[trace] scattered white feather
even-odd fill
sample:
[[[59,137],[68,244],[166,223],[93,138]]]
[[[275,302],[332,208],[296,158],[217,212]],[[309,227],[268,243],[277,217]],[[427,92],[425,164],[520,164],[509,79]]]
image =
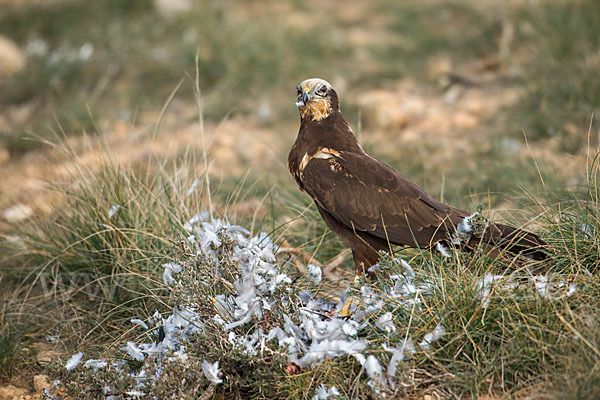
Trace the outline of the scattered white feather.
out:
[[[65,368],[69,371],[73,370],[80,363],[83,356],[83,352],[79,352],[75,354],[66,362]]]
[[[143,361],[145,357],[141,349],[133,342],[128,342],[125,348],[125,349],[129,355],[131,357],[135,360],[139,361]]]
[[[348,336],[355,336],[358,332],[357,328],[359,324],[356,321],[350,320],[348,321],[342,325],[342,329],[344,333]]]
[[[391,312],[387,312],[379,317],[375,324],[378,328],[388,333],[391,333],[396,331],[396,327],[393,322],[393,316]]]
[[[434,342],[438,340],[443,337],[446,333],[444,326],[440,324],[438,324],[435,329],[431,332],[426,334],[423,339],[419,344],[419,345],[422,349],[426,351],[430,349],[430,345]]]
[[[586,223],[582,223],[580,226],[580,230],[587,236],[589,237],[593,237],[593,231],[590,225]]]
[[[436,245],[436,249],[442,256],[447,258],[451,258],[452,256],[449,250],[446,245],[445,246],[442,242],[438,242]]]
[[[121,206],[119,205],[112,205],[109,209],[108,214],[109,218],[111,218],[116,215],[119,210],[120,210]]]
[[[378,311],[382,308],[384,304],[384,300],[382,297],[381,293],[376,292],[367,286],[362,286],[360,290],[361,290],[361,297],[364,308],[365,306],[365,311],[370,312],[374,312]]]
[[[205,376],[208,380],[214,384],[219,384],[223,382],[218,376],[220,371],[219,370],[219,362],[217,361],[213,363],[211,363],[207,361],[203,361],[202,365],[202,369]]]
[[[388,333],[397,332],[392,313],[385,311],[384,306],[389,299],[407,311],[420,304],[422,298],[416,293],[430,291],[434,283],[421,279],[417,283],[414,270],[403,260],[394,260],[403,268],[390,278],[393,285],[380,291],[364,285],[360,290],[362,307],[354,309],[354,314],[348,319],[339,318],[335,312],[341,305],[315,297],[310,291],[300,292],[300,304],[297,314],[288,313],[290,297],[288,293],[291,280],[281,269],[275,258],[276,246],[266,233],[251,237],[247,229],[229,224],[226,220],[208,219],[208,213],[198,213],[185,223],[185,229],[191,234],[189,242],[194,251],[219,268],[220,247],[224,242],[231,245],[232,253],[229,257],[238,268],[232,291],[214,296],[213,320],[228,330],[227,343],[250,356],[261,354],[267,342],[272,341],[288,354],[289,360],[304,368],[313,367],[328,358],[351,355],[363,366],[370,380],[369,384],[377,394],[386,383],[386,376],[393,387],[399,362],[414,354],[415,348],[410,336],[389,348],[383,343],[382,348],[392,354],[385,371],[377,358],[371,353],[379,349],[379,344],[357,336],[358,332],[370,328],[370,321],[374,320],[377,328]],[[135,318],[131,322],[149,331],[149,336],[155,336],[160,329],[162,341],[141,343],[128,342],[125,348],[131,358],[149,363],[159,363],[163,360],[187,360],[185,343],[193,334],[202,332],[204,324],[193,298],[189,303],[178,304],[169,316],[156,313],[145,321]],[[477,284],[482,304],[487,307],[493,284],[503,277],[498,275],[486,275]],[[213,384],[223,383],[218,362],[203,361],[202,366],[204,375]],[[176,283],[173,274],[182,272],[183,268],[192,268],[192,264],[165,263],[163,279],[167,286]],[[444,327],[440,324],[431,332],[426,334],[419,345],[426,351],[446,333]],[[278,314],[276,320],[284,321],[266,333],[254,323],[263,319],[267,311]],[[326,398],[340,394],[335,387],[327,388],[322,385],[316,391],[312,399]],[[148,380],[155,378],[141,373],[127,373],[136,380],[140,394]],[[318,284],[322,278],[322,270],[309,264],[309,278]],[[472,231],[471,219],[464,219],[457,228],[457,233],[465,234]],[[86,367],[90,368],[106,366],[102,360],[87,360]],[[578,289],[572,285],[564,291],[569,295]],[[124,365],[112,364],[118,370],[125,371]],[[440,243],[444,251],[451,257],[449,249]],[[198,279],[193,285],[207,284]],[[536,289],[538,284],[546,281],[536,279]],[[232,330],[247,324],[243,329]]]
[[[135,391],[129,391],[125,392],[126,395],[134,397],[141,397],[145,396],[145,393],[141,391],[137,390],[133,390]]]
[[[215,230],[212,224],[206,223],[202,224],[208,226],[203,232],[199,238],[199,240],[201,247],[204,252],[208,251],[212,247],[219,247],[222,242],[218,235],[218,228]],[[212,228],[214,229],[207,229]]]
[[[186,194],[188,197],[192,195],[196,190],[202,181],[202,180],[198,178],[194,180],[192,184],[188,190]]]
[[[480,297],[483,308],[487,308],[491,300],[491,291],[496,281],[497,281],[505,277],[501,275],[486,274],[484,277],[477,282],[477,289],[479,292]]]
[[[573,295],[578,289],[578,287],[574,284],[570,284],[568,289],[566,293],[566,295],[567,297]]]
[[[550,294],[548,280],[547,276],[537,275],[539,276],[534,276],[532,279],[535,285],[535,287],[540,297],[545,298],[549,298]]]
[[[182,268],[178,263],[170,262],[162,265],[165,269],[163,273],[163,280],[165,284],[165,285],[169,286],[176,282],[172,275],[173,273],[177,273],[181,272]]]
[[[195,214],[190,220],[189,220],[184,224],[184,228],[189,232],[193,232],[198,225],[209,217],[209,213],[207,212],[203,212]]]
[[[133,319],[131,319],[130,322],[143,328],[147,330],[149,329],[148,325],[143,321],[141,319],[135,318]]]
[[[176,305],[173,310],[173,313],[167,318],[166,323],[170,326],[180,329],[184,327],[188,324],[188,322],[182,312],[180,312],[178,307]]]
[[[383,349],[392,353],[388,366],[387,373],[390,378],[394,378],[396,374],[397,368],[397,363],[401,361],[406,357],[412,356],[415,352],[414,343],[413,345],[412,339],[408,338],[407,340],[402,342],[401,346],[396,348],[389,348],[384,344]]]
[[[453,243],[457,245],[468,242],[470,240],[472,233],[474,229],[472,225],[472,220],[479,215],[479,213],[475,213],[466,217],[457,225],[455,234],[453,237]]]
[[[400,262],[402,266],[406,272],[407,276],[410,280],[413,280],[415,276],[415,273],[413,269],[410,265],[409,263],[402,259],[400,259]]]
[[[360,340],[333,340],[325,339],[321,341],[313,341],[309,348],[305,353],[303,357],[295,362],[302,367],[309,367],[317,364],[327,358],[337,357],[346,354],[350,355],[362,352],[366,349],[367,345],[366,341]]]
[[[321,384],[316,390],[314,395],[311,400],[324,400],[328,399],[333,396],[339,396],[340,394],[338,390],[335,386],[331,386],[328,390],[324,384]]]
[[[383,371],[382,367],[377,358],[373,355],[369,355],[366,360],[363,366],[365,369],[370,380],[367,384],[378,392],[379,388],[386,382],[383,376]]]
[[[308,268],[308,277],[317,285],[321,282],[322,278],[322,271],[320,267],[309,263]]]
[[[366,357],[361,353],[355,353],[357,354],[353,354],[353,355],[357,361],[358,361],[361,366],[364,366],[366,362]]]
[[[219,314],[215,314],[213,317],[213,320],[220,325],[224,325],[226,324],[225,320],[223,320]]]
[[[375,273],[380,270],[380,268],[379,264],[375,264],[366,270],[370,273]]]
[[[103,368],[107,366],[107,361],[103,360],[90,359],[85,362],[84,367],[88,368],[92,368],[95,371]]]

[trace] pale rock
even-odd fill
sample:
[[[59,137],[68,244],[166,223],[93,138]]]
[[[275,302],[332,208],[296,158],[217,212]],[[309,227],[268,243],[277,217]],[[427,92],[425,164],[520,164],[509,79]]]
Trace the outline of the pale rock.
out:
[[[39,351],[36,355],[36,359],[40,364],[45,365],[50,364],[52,361],[52,353],[48,351],[42,350],[43,351]]]
[[[7,385],[9,386],[1,387],[0,390],[0,400],[10,400],[24,396],[28,393],[27,389],[17,387],[13,385]]]
[[[22,52],[13,40],[5,36],[0,35],[0,76],[11,76],[21,71],[25,66],[25,57]]]
[[[457,127],[467,129],[475,128],[478,124],[478,119],[473,114],[466,112],[460,111],[455,114],[454,119],[454,123]]]
[[[458,85],[452,85],[445,91],[443,97],[442,95],[443,102],[449,105],[452,105],[458,102],[459,98],[460,99],[464,92],[464,88]]]
[[[370,127],[388,129],[406,127],[414,124],[427,117],[429,110],[429,106],[422,96],[402,97],[398,96],[397,91],[385,90],[373,90],[362,95],[359,102],[365,124]]]
[[[32,208],[24,204],[17,204],[3,210],[3,217],[7,220],[11,222],[19,222],[24,220],[30,217],[33,213]]]
[[[261,121],[269,121],[273,116],[273,111],[267,99],[261,99],[257,108],[256,113],[256,117]]]
[[[154,0],[154,6],[159,13],[164,17],[171,18],[179,14],[182,14],[191,11],[193,4],[193,0]]]
[[[36,392],[41,392],[45,389],[49,389],[50,387],[51,386],[47,375],[38,375],[34,376],[33,381],[34,387]]]
[[[428,59],[427,64],[427,74],[431,80],[437,80],[448,75],[453,69],[452,62],[450,58],[446,56],[442,56],[438,57],[432,57]]]
[[[7,164],[10,159],[10,152],[5,148],[1,146],[0,147],[0,165]]]

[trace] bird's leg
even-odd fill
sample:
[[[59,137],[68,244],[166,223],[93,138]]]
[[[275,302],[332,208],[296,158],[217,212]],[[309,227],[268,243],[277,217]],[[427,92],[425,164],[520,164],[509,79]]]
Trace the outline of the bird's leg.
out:
[[[378,250],[388,250],[383,244],[371,243],[373,244],[368,243],[362,239],[359,240],[351,241],[351,245],[355,266],[355,278],[350,287],[358,285],[366,271],[368,276],[372,274],[368,272],[369,268],[377,263],[379,258]],[[350,308],[353,303],[353,298],[349,295],[346,299],[342,308],[338,314],[341,316],[347,317],[351,315]]]

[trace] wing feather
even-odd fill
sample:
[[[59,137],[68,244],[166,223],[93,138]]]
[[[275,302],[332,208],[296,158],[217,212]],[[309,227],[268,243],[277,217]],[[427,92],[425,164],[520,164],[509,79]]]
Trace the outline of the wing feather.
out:
[[[312,159],[306,166],[302,174],[302,183],[306,190],[318,204],[334,217],[338,222],[352,229],[369,233],[382,239],[387,239],[394,244],[429,246],[442,239],[446,239],[449,229],[469,213],[452,208],[432,198],[409,179],[388,165],[365,154],[345,152],[339,157],[327,159]]]

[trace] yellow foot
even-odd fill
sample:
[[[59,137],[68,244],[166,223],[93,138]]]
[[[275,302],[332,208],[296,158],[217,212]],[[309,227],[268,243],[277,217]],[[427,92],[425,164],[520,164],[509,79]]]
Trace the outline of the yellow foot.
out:
[[[353,304],[353,300],[349,295],[346,299],[342,308],[338,314],[339,315],[343,317],[348,317],[352,315],[352,311],[351,313],[350,308]],[[357,284],[360,278],[360,275],[356,275],[354,280],[352,284],[349,286],[351,287]]]
[[[352,299],[348,297],[345,301],[345,302],[342,308],[338,314],[340,316],[344,317],[348,317],[352,315],[351,311],[350,313],[350,308],[352,304]]]

